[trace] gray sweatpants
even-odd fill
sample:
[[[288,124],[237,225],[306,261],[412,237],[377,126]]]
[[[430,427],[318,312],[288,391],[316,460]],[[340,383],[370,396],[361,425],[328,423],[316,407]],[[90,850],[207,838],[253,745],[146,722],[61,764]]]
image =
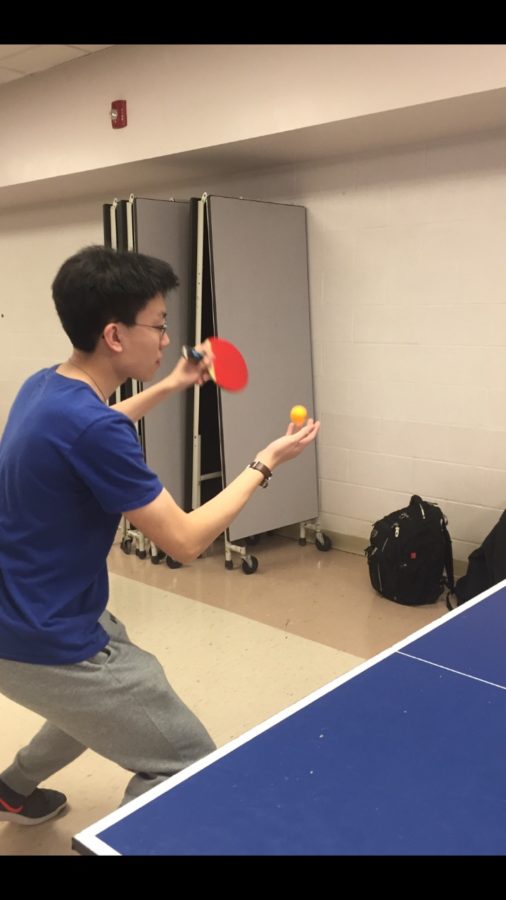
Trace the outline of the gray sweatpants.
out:
[[[122,803],[130,800],[211,752],[216,747],[205,728],[174,692],[156,658],[131,642],[123,625],[106,610],[100,621],[111,638],[105,648],[93,657],[77,664],[51,666],[30,664],[0,659],[0,692],[17,703],[36,712],[47,720],[28,745],[19,751],[12,765],[0,774],[0,779],[15,791],[27,796],[41,782],[71,762],[89,748],[136,774],[129,782]]]

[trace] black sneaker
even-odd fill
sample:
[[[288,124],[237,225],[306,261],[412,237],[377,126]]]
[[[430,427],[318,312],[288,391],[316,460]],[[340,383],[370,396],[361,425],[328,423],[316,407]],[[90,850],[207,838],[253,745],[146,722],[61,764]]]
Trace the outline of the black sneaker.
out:
[[[35,825],[45,822],[59,814],[67,804],[67,798],[63,793],[48,789],[35,789],[30,795],[26,797],[14,791],[0,780],[0,821],[14,822],[23,825]]]

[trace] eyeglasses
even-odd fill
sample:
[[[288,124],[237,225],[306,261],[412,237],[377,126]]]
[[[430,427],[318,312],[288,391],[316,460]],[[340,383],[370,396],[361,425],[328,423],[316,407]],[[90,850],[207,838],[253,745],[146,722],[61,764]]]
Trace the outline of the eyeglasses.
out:
[[[141,323],[133,323],[133,325],[141,327],[146,327],[157,330],[160,335],[160,342],[167,333],[168,327],[166,322],[160,325],[152,325]]]

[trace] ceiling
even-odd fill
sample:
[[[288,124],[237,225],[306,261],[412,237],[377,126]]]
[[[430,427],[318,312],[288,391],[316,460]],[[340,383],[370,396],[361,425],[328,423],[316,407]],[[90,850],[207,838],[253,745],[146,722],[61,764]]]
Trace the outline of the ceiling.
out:
[[[105,49],[113,45],[22,45],[10,44],[0,45],[0,87],[15,80],[27,77],[48,69],[73,60]]]

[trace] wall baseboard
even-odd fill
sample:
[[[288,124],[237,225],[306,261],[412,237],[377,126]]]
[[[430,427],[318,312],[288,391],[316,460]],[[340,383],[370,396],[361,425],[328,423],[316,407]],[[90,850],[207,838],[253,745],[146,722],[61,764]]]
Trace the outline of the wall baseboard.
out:
[[[321,529],[331,539],[332,549],[363,556],[368,542],[366,538],[334,532],[328,529]],[[276,533],[293,540],[298,540],[299,536],[299,525],[291,525],[280,529],[276,529]],[[462,560],[454,559],[454,574],[456,579],[465,573],[467,569],[468,561]],[[307,542],[314,543],[314,532],[308,529],[306,533]]]

